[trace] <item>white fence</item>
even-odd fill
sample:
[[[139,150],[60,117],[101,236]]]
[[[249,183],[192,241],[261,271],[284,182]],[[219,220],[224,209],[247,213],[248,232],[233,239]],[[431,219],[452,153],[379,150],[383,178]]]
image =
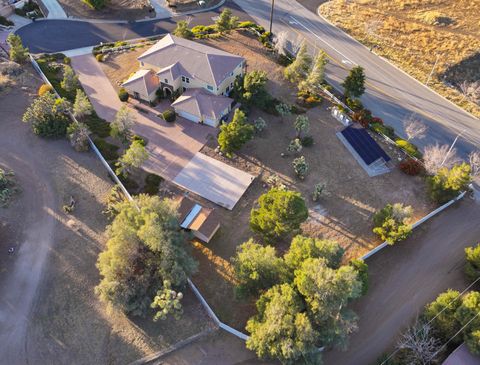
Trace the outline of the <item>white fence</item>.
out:
[[[453,199],[431,212],[414,223],[412,225],[412,229],[416,228],[417,227],[428,220],[444,210],[448,207],[461,199],[465,196],[466,192],[462,192],[462,193],[457,196],[457,197]],[[389,245],[387,242],[383,242],[382,244],[376,247],[361,257],[362,260],[365,260]]]
[[[199,291],[190,279],[186,279],[189,285],[196,297],[197,297],[207,313],[217,326],[238,337],[243,340],[249,339],[247,335],[221,322]],[[118,178],[91,139],[88,136],[89,143],[96,156],[100,159],[101,162],[115,182],[118,185],[129,201],[134,202],[133,198]],[[47,85],[51,86],[57,98],[60,98],[60,96],[51,83],[42,71],[35,59],[30,54],[30,58],[32,65]],[[75,123],[79,123],[73,115],[70,112],[69,115]]]

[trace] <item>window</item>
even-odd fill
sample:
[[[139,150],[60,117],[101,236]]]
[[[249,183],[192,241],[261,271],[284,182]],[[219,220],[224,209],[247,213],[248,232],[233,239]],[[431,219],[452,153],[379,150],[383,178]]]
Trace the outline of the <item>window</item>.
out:
[[[213,91],[213,87],[211,85],[207,85],[207,89]]]
[[[230,86],[227,86],[226,90],[227,94],[230,89]]]
[[[190,79],[187,77],[185,77],[186,81],[186,83],[190,83]]]
[[[185,82],[186,80],[185,76],[182,76],[182,82]]]
[[[164,82],[168,84],[168,79],[163,80],[166,81]]]

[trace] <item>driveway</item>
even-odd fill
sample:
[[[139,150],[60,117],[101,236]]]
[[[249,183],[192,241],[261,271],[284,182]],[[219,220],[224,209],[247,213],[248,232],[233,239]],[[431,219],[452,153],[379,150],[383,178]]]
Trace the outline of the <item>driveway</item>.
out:
[[[449,288],[462,291],[468,285],[463,274],[464,258],[464,248],[475,244],[480,241],[480,202],[468,198],[451,207],[430,222],[420,228],[406,241],[384,249],[366,261],[369,266],[370,280],[369,292],[352,306],[359,317],[359,331],[350,337],[350,346],[347,352],[332,351],[325,354],[325,365],[370,365],[385,352],[392,350],[399,333],[409,325],[427,303],[435,299],[437,295]]]
[[[147,115],[131,109],[135,116],[137,122],[133,130],[137,134],[148,139],[147,149],[149,153],[149,160],[144,164],[145,169],[155,173],[171,181],[204,145],[209,134],[216,133],[213,128],[196,124],[179,117],[175,123],[167,123],[151,114]],[[115,90],[94,57],[90,54],[72,57],[72,66],[79,76],[80,81],[99,116],[109,121],[113,120],[117,111],[124,105],[119,99]]]
[[[238,201],[254,179],[254,176],[201,153],[197,153],[175,178],[173,182],[180,186],[197,194],[227,209],[232,210]]]

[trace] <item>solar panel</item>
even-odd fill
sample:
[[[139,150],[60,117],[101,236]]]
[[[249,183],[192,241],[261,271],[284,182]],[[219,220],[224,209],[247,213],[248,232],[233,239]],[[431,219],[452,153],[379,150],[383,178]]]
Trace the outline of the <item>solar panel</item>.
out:
[[[366,164],[369,165],[380,158],[383,158],[387,162],[391,159],[368,133],[366,129],[362,128],[354,128],[351,126],[346,128],[341,132],[344,137],[350,144],[355,150]]]

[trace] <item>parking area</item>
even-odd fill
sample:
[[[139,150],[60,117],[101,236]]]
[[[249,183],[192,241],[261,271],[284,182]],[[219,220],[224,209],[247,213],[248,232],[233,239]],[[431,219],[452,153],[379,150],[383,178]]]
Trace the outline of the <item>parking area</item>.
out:
[[[254,176],[210,157],[202,153],[197,153],[175,178],[173,182],[178,185],[203,197],[227,209],[232,210],[241,197],[255,178]]]

